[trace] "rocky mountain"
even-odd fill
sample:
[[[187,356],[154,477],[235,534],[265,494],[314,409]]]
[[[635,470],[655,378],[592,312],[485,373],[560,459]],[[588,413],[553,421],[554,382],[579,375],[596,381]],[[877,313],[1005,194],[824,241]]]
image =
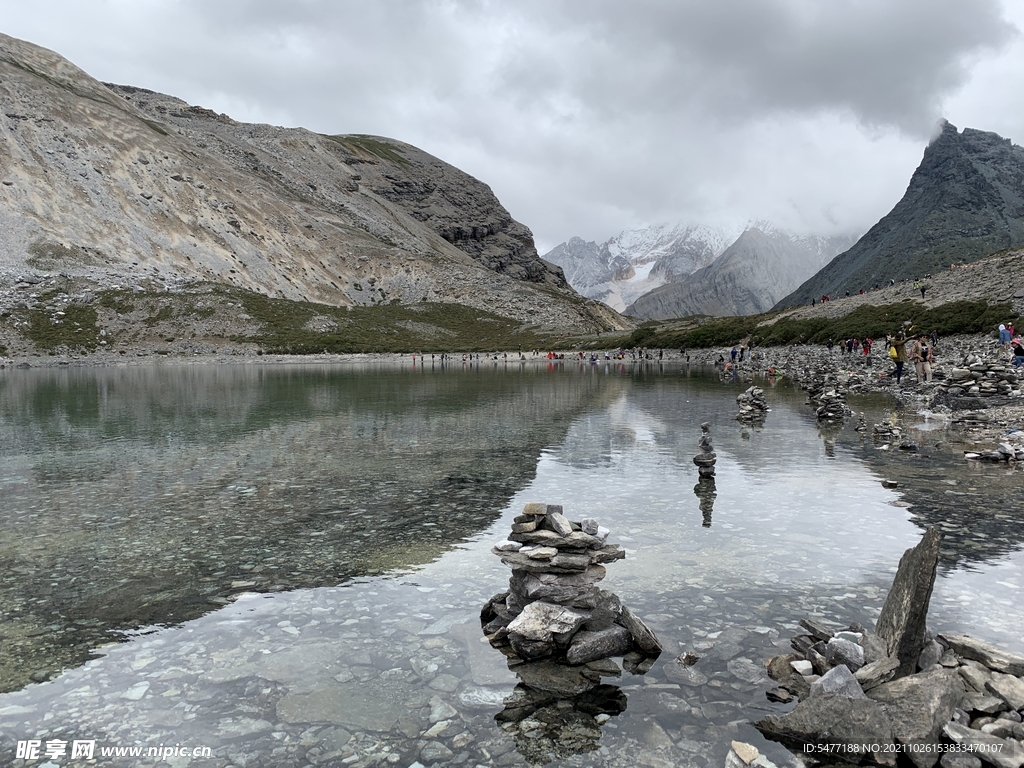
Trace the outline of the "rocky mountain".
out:
[[[270,296],[340,306],[450,302],[480,308],[533,325],[568,330],[604,330],[627,327],[629,323],[599,303],[584,300],[567,285],[560,270],[538,258],[530,230],[512,218],[485,184],[415,147],[392,139],[361,135],[328,136],[301,129],[239,123],[222,114],[139,88],[101,84],[54,52],[0,34],[0,288],[43,273],[69,274],[102,288],[115,285],[174,286],[198,281],[235,286]]]
[[[944,121],[938,136],[925,149],[923,159],[913,175],[904,196],[893,209],[852,246],[778,303],[780,307],[799,305],[825,294],[836,296],[885,285],[894,280],[913,279],[948,268],[953,263],[976,261],[994,252],[1024,244],[1024,149],[993,133],[967,128],[960,133],[954,125]]]
[[[676,281],[709,264],[722,253],[739,232],[728,228],[716,228],[700,225],[677,224],[656,226],[624,231],[600,245],[574,237],[543,255],[544,260],[561,267],[570,285],[585,296],[598,300],[620,311],[644,294],[665,284]]]
[[[838,253],[851,245],[854,237],[795,236],[762,223],[747,229],[712,263],[694,272],[681,281],[666,284],[643,295],[625,310],[625,314],[644,319],[664,319],[694,315],[730,316],[756,314],[767,311],[783,296],[808,275],[817,271]]]

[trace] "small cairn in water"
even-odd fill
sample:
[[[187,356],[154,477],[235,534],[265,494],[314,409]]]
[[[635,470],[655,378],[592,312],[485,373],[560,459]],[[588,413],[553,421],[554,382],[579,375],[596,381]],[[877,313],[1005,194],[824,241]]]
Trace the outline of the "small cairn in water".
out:
[[[763,423],[769,410],[762,387],[752,386],[736,397],[740,409],[735,418],[743,423]]]
[[[835,386],[826,386],[814,399],[816,406],[816,418],[821,421],[840,422],[852,416],[852,411],[846,403],[845,395]]]
[[[702,433],[699,442],[699,448],[701,452],[693,458],[693,463],[698,467],[698,473],[701,478],[713,478],[715,474],[716,454],[714,450],[710,434],[710,422],[701,423],[701,429]]]
[[[508,590],[491,598],[480,613],[483,630],[491,644],[520,661],[549,660],[570,665],[582,665],[623,655],[623,666],[632,673],[646,673],[661,651],[661,645],[653,632],[612,593],[595,586],[607,575],[604,565],[626,557],[618,545],[606,543],[610,532],[591,517],[572,522],[563,515],[561,506],[529,502],[514,520],[509,538],[497,543],[492,550],[512,571]],[[600,673],[594,671],[591,688],[599,683]],[[522,663],[514,670],[526,672]]]

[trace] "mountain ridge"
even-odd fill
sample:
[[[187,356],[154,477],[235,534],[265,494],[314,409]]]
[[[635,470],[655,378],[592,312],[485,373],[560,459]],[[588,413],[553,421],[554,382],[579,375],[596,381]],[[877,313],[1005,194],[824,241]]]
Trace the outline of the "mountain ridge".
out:
[[[823,295],[841,295],[847,291],[855,293],[902,280],[920,278],[958,263],[971,263],[995,252],[1024,245],[1024,149],[995,133],[966,128],[961,132],[948,121],[942,121],[938,135],[928,144],[902,198],[864,236],[778,303],[778,309],[806,303]]]
[[[341,306],[447,302],[475,306],[530,325],[578,331],[623,329],[629,321],[573,292],[559,269],[538,258],[529,229],[512,218],[485,184],[413,146],[390,138],[361,135],[326,136],[303,129],[241,123],[173,97],[130,86],[103,85],[56,53],[0,34],[0,233],[0,284],[13,285],[21,275],[57,270],[92,280],[101,288],[147,280],[170,285],[190,281],[214,282],[282,298]]]

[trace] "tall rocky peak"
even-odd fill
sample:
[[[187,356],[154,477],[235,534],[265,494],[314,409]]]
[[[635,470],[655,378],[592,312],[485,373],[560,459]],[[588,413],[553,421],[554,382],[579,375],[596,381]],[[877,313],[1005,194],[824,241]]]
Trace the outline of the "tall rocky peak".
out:
[[[808,303],[817,296],[859,292],[894,280],[913,279],[947,268],[953,263],[976,261],[996,251],[1024,245],[1024,148],[994,133],[967,128],[961,132],[944,120],[939,133],[928,145],[904,195],[897,205],[856,243],[779,303],[779,307]]]
[[[304,130],[241,123],[176,98],[129,86],[104,86],[55,53],[0,34],[0,285],[27,269],[82,274],[102,284],[204,280],[230,284],[274,296],[346,306],[392,302],[449,301],[475,306],[544,326],[604,329],[629,325],[614,313],[583,299],[568,287],[560,269],[539,259],[529,229],[512,218],[487,185],[415,147],[392,139],[361,135],[327,136]]]

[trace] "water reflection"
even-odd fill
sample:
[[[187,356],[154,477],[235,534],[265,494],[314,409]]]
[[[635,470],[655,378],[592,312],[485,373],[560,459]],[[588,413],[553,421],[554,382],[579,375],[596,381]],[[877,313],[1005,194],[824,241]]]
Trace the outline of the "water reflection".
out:
[[[0,620],[10,633],[38,639],[15,646],[0,643],[0,690],[14,688],[89,658],[90,649],[109,639],[109,631],[190,620],[246,590],[273,591],[341,583],[353,577],[428,562],[492,522],[510,497],[534,477],[538,452],[561,441],[573,417],[619,395],[628,382],[620,378],[515,371],[434,373],[385,368],[367,372],[347,367],[208,367],[197,368],[19,371],[7,376],[0,397]]]
[[[712,516],[715,498],[717,497],[716,485],[713,477],[701,477],[698,481],[693,490],[699,501],[699,508],[702,514],[702,527],[710,528],[712,524]]]
[[[103,655],[52,680],[0,696],[0,763],[14,753],[16,739],[94,738],[105,744],[184,743],[210,745],[216,756],[203,767],[439,763],[525,765],[535,738],[538,757],[565,766],[722,765],[731,738],[753,743],[778,766],[795,764],[744,724],[771,711],[762,661],[784,650],[799,618],[872,626],[902,551],[918,541],[924,519],[955,527],[932,598],[930,629],[968,632],[1022,653],[1021,481],[1004,467],[966,467],[932,436],[914,456],[880,451],[849,428],[839,433],[830,459],[800,393],[780,386],[768,392],[773,409],[764,428],[744,438],[735,427],[735,388],[699,377],[637,375],[624,379],[589,368],[565,373],[569,394],[538,383],[459,385],[454,389],[419,370],[407,386],[380,383],[403,415],[372,407],[375,388],[359,384],[372,406],[330,410],[340,397],[329,385],[296,386],[313,405],[307,418],[275,420],[272,402],[256,418],[253,393],[226,394],[225,411],[262,427],[203,441],[195,451],[171,430],[152,429],[145,441],[115,424],[113,437],[83,439],[56,416],[48,439],[28,419],[11,428],[22,400],[1,392],[3,512],[21,539],[4,532],[3,564],[23,567],[31,588],[5,586],[5,596],[37,598],[4,624],[0,653],[20,652],[38,638],[64,589],[52,550],[74,551],[79,535],[88,539],[77,575],[84,580],[102,534],[52,522],[65,510],[124,540],[123,580],[148,567],[132,548],[151,526],[165,536],[176,532],[160,515],[181,519],[184,532],[206,525],[225,580],[253,581],[240,566],[260,563],[259,552],[295,560],[299,577],[279,567],[269,585],[326,577],[303,569],[318,556],[326,574],[338,556],[360,556],[376,567],[433,558],[414,570],[327,587],[262,594],[226,593],[234,602],[201,617],[102,650]],[[667,652],[642,678],[627,674],[597,684],[609,695],[597,703],[528,687],[481,635],[477,607],[507,584],[508,572],[490,552],[526,501],[562,499],[568,516],[599,518],[629,552],[606,581],[657,633]],[[519,487],[493,480],[454,489],[499,488],[503,491],[435,496],[427,508],[386,483],[358,487],[346,515],[313,514],[294,530],[311,534],[279,545],[272,523],[312,509],[334,511],[335,494],[373,467],[401,489],[433,488],[447,473],[465,476],[518,465]],[[702,420],[712,424],[717,452],[714,526],[702,527],[688,489],[697,481],[693,441]],[[97,378],[98,423],[85,402],[74,406],[75,418],[98,433],[113,402],[144,431],[146,415],[105,373]],[[401,518],[416,522],[387,558],[370,557],[391,534],[360,536],[366,528],[405,533]],[[35,516],[58,534],[44,545],[8,509]],[[124,591],[138,605],[161,600],[162,581]],[[316,522],[334,518],[348,526],[324,548]],[[79,473],[64,486],[59,471],[36,475],[33,467],[57,460]],[[257,533],[221,519],[246,515],[251,506],[268,511],[256,517]],[[179,555],[165,565],[172,586],[188,572],[189,560]],[[674,659],[692,651],[701,659],[683,676]],[[407,401],[418,391],[424,403],[449,401],[437,414]],[[159,416],[165,428],[188,425],[168,408]],[[574,749],[598,747],[580,756],[562,756],[561,733]],[[38,545],[43,560],[39,568],[19,548]],[[277,488],[281,476],[300,478],[301,489]],[[449,450],[457,469],[434,470]],[[432,537],[431,522],[446,526],[451,538]],[[225,409],[195,415],[217,425]],[[398,521],[385,507],[405,497]],[[900,480],[896,490],[881,487],[884,476]],[[376,512],[370,501],[378,491],[385,500]],[[300,494],[276,506],[277,493]],[[190,466],[194,481],[173,477]],[[506,452],[485,452],[491,438]],[[194,515],[175,493],[198,505]],[[502,506],[484,506],[503,493]]]

